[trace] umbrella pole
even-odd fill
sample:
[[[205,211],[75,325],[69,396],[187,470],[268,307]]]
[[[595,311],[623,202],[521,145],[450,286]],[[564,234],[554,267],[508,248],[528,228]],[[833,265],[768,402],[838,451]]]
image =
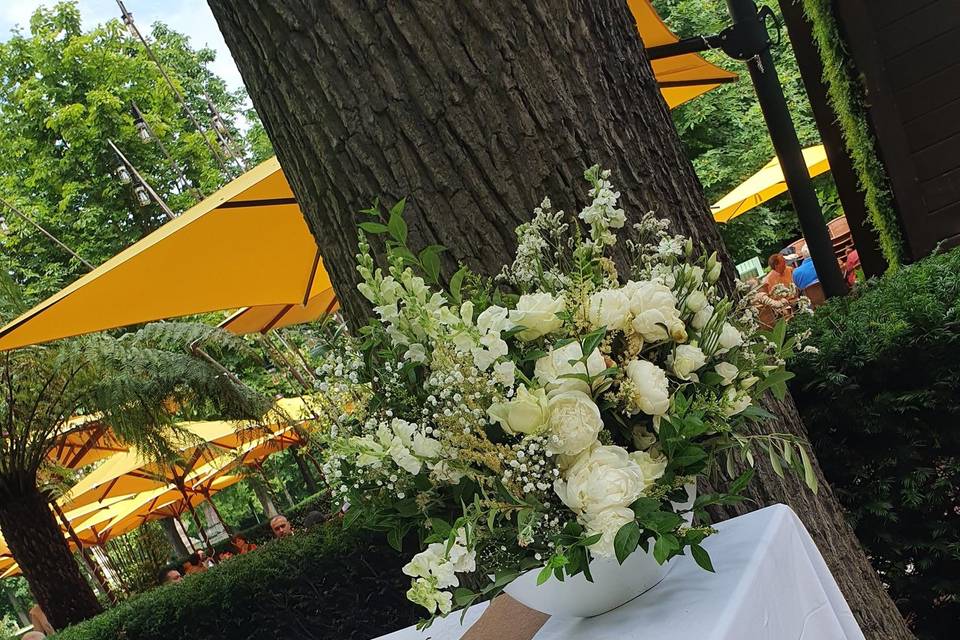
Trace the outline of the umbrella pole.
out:
[[[197,552],[197,549],[194,544],[192,540],[187,532],[187,529],[179,515],[176,515],[175,517],[181,528],[184,534],[186,540],[191,552]]]
[[[202,493],[211,506],[212,509],[222,524],[227,534],[232,536],[233,532],[231,527],[223,517],[212,498],[212,496],[208,490]]]
[[[319,379],[313,370],[312,370],[303,353],[300,349],[290,344],[282,335],[280,329],[277,329],[274,334],[278,340],[290,353],[292,355],[299,360],[302,365],[304,370],[315,380]]]
[[[89,570],[95,578],[101,588],[114,605],[120,600],[110,587],[101,567],[90,555],[89,550],[85,547],[59,505],[56,501],[50,501],[54,511],[60,520],[62,525],[76,546],[81,557]]]
[[[203,526],[199,517],[190,501],[189,496],[181,483],[176,483],[177,488],[180,492],[184,499],[185,504],[191,515],[195,525],[197,528],[205,544],[207,549],[212,549],[213,547],[206,530]]]
[[[272,342],[265,334],[259,334],[260,339],[266,351],[272,354],[275,362],[282,365],[297,381],[305,391],[310,392],[314,391],[313,386],[309,384],[298,369],[284,355]]]

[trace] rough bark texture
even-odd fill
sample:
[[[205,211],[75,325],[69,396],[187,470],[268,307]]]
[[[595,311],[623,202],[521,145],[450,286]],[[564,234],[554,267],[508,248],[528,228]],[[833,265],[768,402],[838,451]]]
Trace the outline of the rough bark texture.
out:
[[[347,318],[363,318],[367,310],[355,289],[357,278],[354,267],[356,213],[378,196],[388,204],[407,196],[411,243],[415,249],[435,242],[449,248],[449,255],[484,273],[496,273],[513,253],[515,225],[525,221],[545,194],[569,211],[577,207],[570,194],[583,192],[582,170],[595,161],[612,170],[629,217],[651,210],[674,221],[675,228],[710,246],[722,246],[694,171],[683,153],[626,4],[616,0],[527,0],[523,2],[422,2],[271,0],[208,0],[322,252]],[[752,488],[756,506],[780,502],[791,505],[809,527],[869,638],[910,638],[896,608],[884,592],[825,482],[818,497],[769,473],[762,473]],[[806,436],[791,400],[777,408],[781,419],[770,428]]]
[[[6,490],[0,498],[0,529],[14,557],[19,564],[35,598],[55,628],[60,629],[98,614],[103,610],[77,566],[45,497],[30,480],[4,478],[4,485],[24,488],[17,491]]]

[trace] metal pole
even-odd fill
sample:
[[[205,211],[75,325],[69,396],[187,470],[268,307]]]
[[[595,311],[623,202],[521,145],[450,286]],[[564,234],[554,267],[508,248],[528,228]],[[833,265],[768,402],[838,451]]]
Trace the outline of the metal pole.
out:
[[[754,0],[726,0],[735,27],[743,29],[755,43],[763,43],[758,52],[746,61],[764,117],[803,233],[820,282],[827,297],[846,295],[847,287],[839,267],[817,197],[808,173],[797,134],[781,86],[770,50],[770,44],[765,25]]]
[[[109,585],[105,575],[102,572],[101,568],[89,555],[89,550],[85,547],[59,505],[56,501],[51,500],[50,503],[54,511],[60,520],[62,525],[77,548],[83,560],[107,596],[113,603],[117,603],[119,600]]]
[[[121,0],[116,0],[121,12],[124,23],[142,43],[148,55],[157,67],[170,89],[176,96],[188,118],[193,124],[223,170],[229,174],[229,170],[224,160],[213,144],[207,137],[205,131],[191,110],[184,97],[171,80],[150,47],[148,43],[134,23],[132,15],[126,9]]]
[[[149,194],[161,207],[164,212],[170,220],[176,219],[176,215],[143,177],[139,173],[134,166],[117,147],[112,140],[107,139],[108,144],[127,168],[130,170],[136,180],[146,189]]]
[[[131,108],[135,116],[145,127],[152,140],[155,140],[159,149],[167,160],[171,168],[186,187],[192,190],[199,200],[206,196],[197,185],[191,184],[187,177],[176,160],[172,156],[158,135],[152,128],[135,102],[131,100]]]
[[[49,239],[72,256],[78,260],[91,271],[94,269],[94,266],[87,261],[38,223],[5,199],[0,196],[0,203],[33,226]]]

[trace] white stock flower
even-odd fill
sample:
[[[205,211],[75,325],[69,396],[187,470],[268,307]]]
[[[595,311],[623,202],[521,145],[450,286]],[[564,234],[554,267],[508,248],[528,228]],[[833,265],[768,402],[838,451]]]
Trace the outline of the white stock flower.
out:
[[[418,432],[413,435],[411,447],[414,454],[422,458],[430,459],[439,457],[441,449],[441,445],[439,441]]]
[[[671,290],[664,285],[653,282],[630,282],[623,288],[630,292],[630,308],[634,317],[632,323],[633,329],[649,342],[656,342],[668,339],[680,321],[675,298]]]
[[[715,365],[714,369],[716,373],[722,377],[722,381],[721,384],[725,386],[732,384],[739,373],[739,369],[733,364],[726,362],[720,362]]]
[[[549,411],[546,393],[543,389],[528,390],[525,386],[521,385],[517,390],[515,397],[509,401],[493,404],[487,409],[490,419],[500,424],[508,434],[530,434],[539,432],[544,428],[549,417]]]
[[[695,313],[691,321],[691,326],[698,331],[703,329],[710,320],[714,312],[714,307],[708,304]]]
[[[668,358],[668,362],[676,376],[684,380],[690,380],[694,372],[698,370],[706,364],[706,357],[702,350],[696,346],[683,344],[676,347],[675,352],[672,356]]]
[[[718,348],[716,352],[720,354],[724,353],[742,344],[743,340],[742,333],[729,323],[724,323],[718,341]]]
[[[563,503],[577,514],[589,517],[611,507],[627,507],[642,495],[647,485],[642,467],[631,458],[625,448],[612,445],[603,445],[596,443],[588,450],[583,452],[572,465],[554,484],[555,491]]]
[[[514,362],[509,360],[508,360],[495,364],[493,368],[493,376],[495,380],[505,387],[512,387],[515,382],[515,372],[516,368]]]
[[[669,408],[670,400],[667,375],[663,370],[651,362],[644,360],[633,360],[626,367],[625,372],[634,389],[633,401],[640,410],[649,415],[657,416],[665,414]]]
[[[481,334],[494,333],[499,333],[510,328],[511,324],[508,318],[508,310],[499,306],[493,305],[484,310],[477,318],[476,325]]]
[[[537,381],[549,391],[576,389],[588,394],[592,390],[585,381],[573,378],[564,378],[563,375],[578,374],[587,374],[591,376],[597,376],[607,368],[603,357],[599,350],[595,349],[588,357],[586,363],[578,362],[571,364],[571,360],[580,360],[583,356],[582,347],[579,342],[574,341],[560,348],[550,350],[546,355],[538,359],[535,364],[534,376]]]
[[[611,331],[628,329],[631,319],[630,300],[622,290],[616,289],[608,289],[595,292],[590,296],[587,312],[587,317],[592,329],[599,329],[604,326]]]
[[[695,314],[707,306],[708,301],[706,296],[701,290],[695,290],[686,297],[685,305],[689,310]]]
[[[590,396],[583,392],[574,390],[555,393],[550,397],[548,405],[549,411],[548,422],[550,433],[548,448],[554,454],[575,455],[586,449],[596,442],[598,435],[603,428],[603,424],[599,409]]]
[[[621,527],[636,519],[633,510],[627,507],[611,507],[583,518],[587,536],[601,534],[601,538],[590,547],[591,552],[595,557],[615,558],[615,538]]]
[[[518,301],[515,309],[509,312],[509,318],[513,325],[525,327],[516,335],[521,339],[527,341],[533,340],[553,332],[560,328],[564,322],[556,314],[564,310],[565,303],[562,297],[555,297],[548,293],[523,294]]]

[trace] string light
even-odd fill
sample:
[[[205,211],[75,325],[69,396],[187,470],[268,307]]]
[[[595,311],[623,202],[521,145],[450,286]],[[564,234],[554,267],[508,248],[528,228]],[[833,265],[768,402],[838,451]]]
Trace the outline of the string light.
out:
[[[136,121],[135,124],[137,131],[141,141],[145,142],[149,142],[151,139],[151,134],[146,122],[141,119]]]
[[[131,174],[125,165],[119,165],[115,170],[115,174],[122,184],[130,184],[132,180]]]
[[[152,201],[151,197],[143,185],[138,185],[134,188],[134,192],[137,199],[139,205],[142,207],[148,206]]]

